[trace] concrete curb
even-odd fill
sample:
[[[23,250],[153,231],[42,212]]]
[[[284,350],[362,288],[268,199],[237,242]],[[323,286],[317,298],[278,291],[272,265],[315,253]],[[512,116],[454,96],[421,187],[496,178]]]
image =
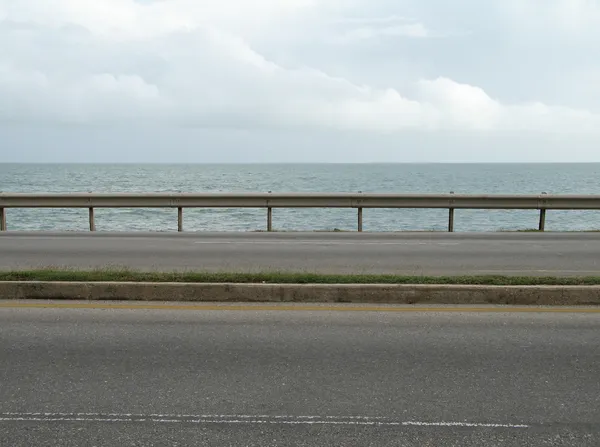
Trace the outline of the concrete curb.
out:
[[[352,284],[335,285],[323,284],[244,284],[222,283],[159,283],[127,282],[54,282],[16,281],[12,282],[0,282],[0,299],[34,299],[166,301],[203,302],[277,302],[415,304],[419,303],[442,304],[497,304],[520,305],[600,305],[600,286],[490,286],[468,285],[374,285]]]

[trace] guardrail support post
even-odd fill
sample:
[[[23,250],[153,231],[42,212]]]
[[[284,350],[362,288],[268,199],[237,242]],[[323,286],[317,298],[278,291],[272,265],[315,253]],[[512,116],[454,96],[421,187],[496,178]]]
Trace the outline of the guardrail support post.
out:
[[[545,231],[545,225],[546,213],[546,209],[541,207],[540,208],[540,213],[538,230],[541,232]],[[548,194],[545,192],[540,193],[543,195],[544,195]]]
[[[449,210],[448,232],[454,232],[454,213],[455,209],[451,207],[450,206]],[[454,195],[454,191],[450,191],[451,196],[453,193]],[[452,199],[451,204],[453,204],[454,203]]]
[[[178,207],[178,232],[183,232],[183,209],[182,207]]]
[[[90,206],[89,211],[89,227],[91,232],[92,232],[96,231],[95,220],[94,212],[94,208]]]
[[[538,229],[542,232],[545,231],[546,210],[547,209],[540,209],[539,225]]]
[[[6,214],[6,209],[4,208],[0,208],[0,231],[7,231]]]
[[[358,232],[362,232],[363,230],[363,209],[364,208],[360,207],[358,209]]]
[[[268,232],[272,232],[273,231],[272,222],[272,218],[273,214],[272,211],[272,207],[268,207],[267,212],[267,230]]]

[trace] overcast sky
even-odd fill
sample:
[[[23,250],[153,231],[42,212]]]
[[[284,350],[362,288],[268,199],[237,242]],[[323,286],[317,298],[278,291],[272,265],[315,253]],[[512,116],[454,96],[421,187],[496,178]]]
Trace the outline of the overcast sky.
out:
[[[40,161],[111,162],[235,162],[324,161],[328,162],[547,161],[600,161],[600,0],[56,0],[0,0],[0,162]]]

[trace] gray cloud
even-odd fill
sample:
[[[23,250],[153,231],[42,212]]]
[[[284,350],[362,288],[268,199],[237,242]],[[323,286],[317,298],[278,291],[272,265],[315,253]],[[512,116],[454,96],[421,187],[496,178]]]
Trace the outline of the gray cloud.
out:
[[[12,154],[13,148],[25,144],[21,129],[43,129],[62,141],[70,131],[79,140],[113,131],[123,142],[159,128],[176,140],[214,144],[223,160],[239,158],[239,146],[250,143],[298,149],[319,159],[329,159],[343,149],[333,147],[344,142],[348,158],[368,161],[355,141],[372,141],[378,143],[377,160],[463,159],[466,155],[480,159],[498,159],[491,150],[505,140],[524,147],[511,155],[516,158],[558,159],[562,156],[556,149],[574,135],[581,149],[577,156],[600,159],[590,148],[600,141],[600,62],[594,56],[594,38],[600,38],[600,8],[597,1],[575,0],[522,1],[510,0],[444,2],[440,0],[363,0],[223,1],[187,0],[156,1],[106,0],[101,3],[89,0],[0,0],[0,114],[1,160],[17,160],[34,149]],[[469,138],[484,143],[477,152],[435,149],[435,141],[469,146]],[[295,141],[324,141],[330,149],[311,152]],[[153,153],[128,145],[132,157],[160,157],[158,145]],[[75,149],[53,149],[44,156],[73,159]],[[181,148],[180,157],[193,159],[196,152]],[[250,145],[248,159],[263,157]],[[271,158],[294,160],[298,157],[279,153]],[[409,145],[421,148],[419,154],[405,149]],[[117,149],[114,159],[130,156]],[[430,143],[414,146],[424,138]]]

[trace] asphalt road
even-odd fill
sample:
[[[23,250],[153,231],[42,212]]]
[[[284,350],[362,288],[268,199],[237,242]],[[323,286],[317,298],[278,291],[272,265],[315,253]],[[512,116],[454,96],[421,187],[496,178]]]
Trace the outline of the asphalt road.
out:
[[[174,310],[171,303],[164,309],[125,309],[15,308],[53,304],[0,301],[0,446],[164,446],[168,445],[245,446],[587,446],[600,446],[600,314],[597,309],[586,313],[519,313],[504,307],[501,312],[449,312],[447,307],[406,311],[386,305],[378,311],[363,311],[347,306],[322,306],[317,310],[284,310],[276,306],[269,311],[250,305],[241,310],[227,310],[227,305]],[[85,304],[89,306],[115,305],[111,303]]]
[[[439,275],[473,274],[580,275],[592,275],[600,273],[600,233],[479,233],[475,234],[453,233],[397,233],[393,234],[355,233],[247,233],[155,234],[75,233],[71,234],[9,233],[0,234],[0,269],[64,266],[75,268],[122,267],[150,270],[192,270],[250,272],[263,271],[294,271],[332,273],[383,273]]]

